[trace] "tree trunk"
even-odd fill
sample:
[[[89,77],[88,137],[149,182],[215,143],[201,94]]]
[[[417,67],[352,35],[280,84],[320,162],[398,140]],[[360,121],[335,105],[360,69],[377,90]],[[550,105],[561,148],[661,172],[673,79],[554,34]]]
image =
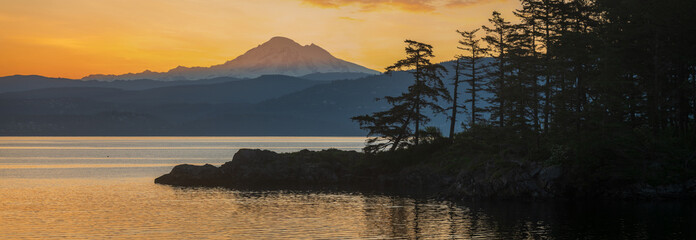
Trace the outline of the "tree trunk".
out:
[[[548,132],[548,128],[550,115],[550,99],[551,91],[550,76],[551,74],[550,67],[551,69],[549,57],[550,35],[550,30],[547,22],[545,29],[546,40],[546,53],[544,58],[545,60],[545,85],[544,92],[545,90],[544,111],[544,115],[543,132],[546,133]]]
[[[450,139],[453,139],[456,120],[457,108],[458,87],[459,83],[459,59],[456,59],[455,68],[454,88],[453,93],[453,100],[452,111],[450,127],[449,136]]]
[[[476,65],[475,63],[476,59],[476,55],[475,50],[472,50],[472,59],[471,63],[472,73],[471,71],[472,77],[471,83],[472,91],[472,110],[471,108],[472,116],[472,122],[471,124],[472,126],[476,124],[476,73]]]
[[[415,145],[417,146],[419,144],[419,140],[420,114],[420,106],[421,96],[422,86],[420,86],[421,82],[421,78],[422,76],[420,73],[421,69],[420,64],[420,55],[417,55],[416,58],[416,80],[415,78],[416,84],[416,98],[415,108],[416,112],[415,125]]]
[[[505,120],[505,101],[502,92],[505,86],[505,77],[503,57],[504,57],[504,47],[503,43],[504,39],[504,34],[501,29],[500,36],[499,57],[499,73],[500,71],[499,82],[498,91],[501,93],[499,97],[500,104],[499,107],[500,107],[499,112],[499,121],[500,127],[504,127],[505,125],[504,118]]]
[[[537,59],[536,44],[536,36],[535,38],[536,30],[536,25],[532,25],[532,35],[531,39],[532,57],[535,64],[533,64],[531,80],[533,84],[532,85],[533,97],[532,101],[533,111],[533,118],[535,131],[537,136],[540,130],[539,111],[539,95],[537,74],[536,63]],[[537,138],[537,144],[538,142],[538,136]]]

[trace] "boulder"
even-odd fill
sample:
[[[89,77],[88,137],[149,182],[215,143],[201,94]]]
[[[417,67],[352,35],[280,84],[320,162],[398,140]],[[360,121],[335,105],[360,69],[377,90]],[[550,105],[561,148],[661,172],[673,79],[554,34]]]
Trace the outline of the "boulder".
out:
[[[209,186],[218,184],[223,179],[222,171],[217,167],[210,164],[206,164],[202,166],[186,164],[182,164],[174,167],[171,172],[155,179],[155,183],[182,186]]]

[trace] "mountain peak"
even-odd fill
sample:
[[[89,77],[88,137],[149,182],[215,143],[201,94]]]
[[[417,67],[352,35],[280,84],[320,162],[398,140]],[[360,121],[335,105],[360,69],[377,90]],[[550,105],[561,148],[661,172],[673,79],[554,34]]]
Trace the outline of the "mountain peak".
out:
[[[209,67],[184,67],[180,66],[163,73],[157,73],[145,72],[137,74],[113,76],[108,76],[108,79],[102,75],[89,76],[82,79],[99,79],[103,80],[124,79],[141,79],[145,78],[163,80],[179,80],[186,79],[191,80],[220,77],[254,78],[262,75],[277,74],[291,76],[301,76],[314,73],[333,73],[337,72],[350,73],[380,74],[378,72],[353,63],[336,58],[330,53],[316,44],[301,45],[288,37],[276,36],[239,56],[222,64]]]
[[[300,44],[299,44],[293,40],[292,39],[280,36],[275,36],[266,42],[260,45],[275,45],[294,46],[300,46]]]

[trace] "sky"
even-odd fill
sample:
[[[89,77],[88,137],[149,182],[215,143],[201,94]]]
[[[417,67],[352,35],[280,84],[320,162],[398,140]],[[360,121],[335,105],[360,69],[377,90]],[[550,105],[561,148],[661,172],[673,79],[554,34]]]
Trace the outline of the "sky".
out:
[[[493,10],[498,10],[508,19],[512,19],[512,11],[520,6],[516,0],[253,0],[38,0],[0,0],[0,76],[16,75],[41,75],[51,77],[80,78],[92,74],[122,74],[147,70],[164,71],[180,66],[208,66],[223,63],[238,56],[275,36],[288,37],[303,45],[315,43],[339,58],[380,71],[404,57],[404,40],[409,39],[434,45],[435,62],[451,59],[462,51],[456,49],[459,36],[455,30],[471,30],[487,23]]]

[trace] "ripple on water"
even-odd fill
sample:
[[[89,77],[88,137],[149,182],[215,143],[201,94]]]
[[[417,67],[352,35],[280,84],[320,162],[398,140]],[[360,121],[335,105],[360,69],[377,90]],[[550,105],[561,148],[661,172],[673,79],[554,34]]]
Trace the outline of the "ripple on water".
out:
[[[223,163],[242,147],[266,148],[281,151],[296,151],[304,148],[317,149],[329,148],[360,149],[365,138],[345,137],[58,137],[0,137],[0,239],[100,239],[105,238],[128,239],[221,239],[276,238],[383,239],[453,239],[543,239],[547,238],[568,239],[696,239],[696,208],[693,202],[659,203],[611,203],[607,204],[571,203],[482,202],[457,203],[428,199],[347,193],[244,192],[218,188],[180,188],[153,184],[153,179],[167,172],[177,163]]]

